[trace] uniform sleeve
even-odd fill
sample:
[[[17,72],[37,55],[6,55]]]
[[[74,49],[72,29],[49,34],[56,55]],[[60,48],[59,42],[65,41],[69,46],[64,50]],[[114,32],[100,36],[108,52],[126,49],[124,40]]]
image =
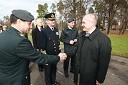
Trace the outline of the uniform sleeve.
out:
[[[63,30],[62,30],[60,38],[60,41],[67,44],[70,44],[70,40],[66,39],[65,31]]]
[[[109,38],[108,37],[104,37],[106,38],[103,38],[101,43],[100,46],[100,50],[99,59],[98,66],[99,64],[98,69],[97,80],[101,83],[103,83],[106,75],[107,73],[108,68],[110,60],[111,54],[111,42]]]
[[[31,43],[28,39],[25,39],[21,41],[18,45],[16,49],[17,56],[23,58],[32,62],[34,62],[38,64],[47,64],[53,62],[58,62],[60,58],[59,57],[59,56],[52,55],[48,55],[40,53],[40,52],[33,48],[32,44]]]

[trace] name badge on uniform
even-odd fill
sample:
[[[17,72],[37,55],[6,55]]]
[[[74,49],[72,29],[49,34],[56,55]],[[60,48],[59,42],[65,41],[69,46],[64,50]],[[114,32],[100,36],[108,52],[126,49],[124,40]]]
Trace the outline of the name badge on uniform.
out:
[[[58,31],[57,33],[56,31],[56,35],[59,35]]]

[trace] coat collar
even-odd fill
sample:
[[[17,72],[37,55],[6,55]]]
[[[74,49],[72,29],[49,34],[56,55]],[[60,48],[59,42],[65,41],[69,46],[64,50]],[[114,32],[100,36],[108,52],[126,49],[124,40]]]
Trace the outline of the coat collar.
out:
[[[69,27],[66,27],[65,30],[69,31],[67,30],[71,30],[75,31],[76,30],[74,26],[72,29],[69,29]]]
[[[97,36],[98,32],[99,29],[97,27],[90,35],[88,38],[91,40],[92,40]],[[81,37],[85,36],[86,32],[82,31],[80,34],[80,38]]]
[[[24,33],[22,33],[15,28],[11,26],[10,29],[14,30],[15,32],[21,36],[24,36]]]
[[[52,31],[50,27],[47,25],[46,29],[47,28],[50,30],[48,31]],[[56,31],[56,29],[58,28],[54,27],[54,31]]]
[[[99,29],[97,28],[90,34],[89,39],[92,40],[96,37]]]

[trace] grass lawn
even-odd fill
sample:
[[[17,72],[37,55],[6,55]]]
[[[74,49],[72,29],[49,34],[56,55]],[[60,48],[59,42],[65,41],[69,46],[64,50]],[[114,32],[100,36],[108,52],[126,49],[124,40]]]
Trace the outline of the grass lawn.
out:
[[[114,55],[118,55],[119,56],[128,58],[128,35],[111,35],[108,37],[110,37],[112,45],[112,54]]]
[[[109,36],[111,40],[112,46],[112,55],[118,55],[119,56],[128,58],[128,35],[114,35],[116,34],[112,35],[110,34]],[[31,41],[32,39],[30,33],[29,36],[28,36]],[[63,45],[62,42],[59,44]]]

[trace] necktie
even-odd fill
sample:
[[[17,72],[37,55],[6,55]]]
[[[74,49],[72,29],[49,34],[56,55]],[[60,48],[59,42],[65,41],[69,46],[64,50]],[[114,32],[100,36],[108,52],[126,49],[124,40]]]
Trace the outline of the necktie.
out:
[[[53,32],[54,30],[54,28],[50,28],[52,29]]]
[[[85,37],[89,37],[90,33],[86,32]]]

